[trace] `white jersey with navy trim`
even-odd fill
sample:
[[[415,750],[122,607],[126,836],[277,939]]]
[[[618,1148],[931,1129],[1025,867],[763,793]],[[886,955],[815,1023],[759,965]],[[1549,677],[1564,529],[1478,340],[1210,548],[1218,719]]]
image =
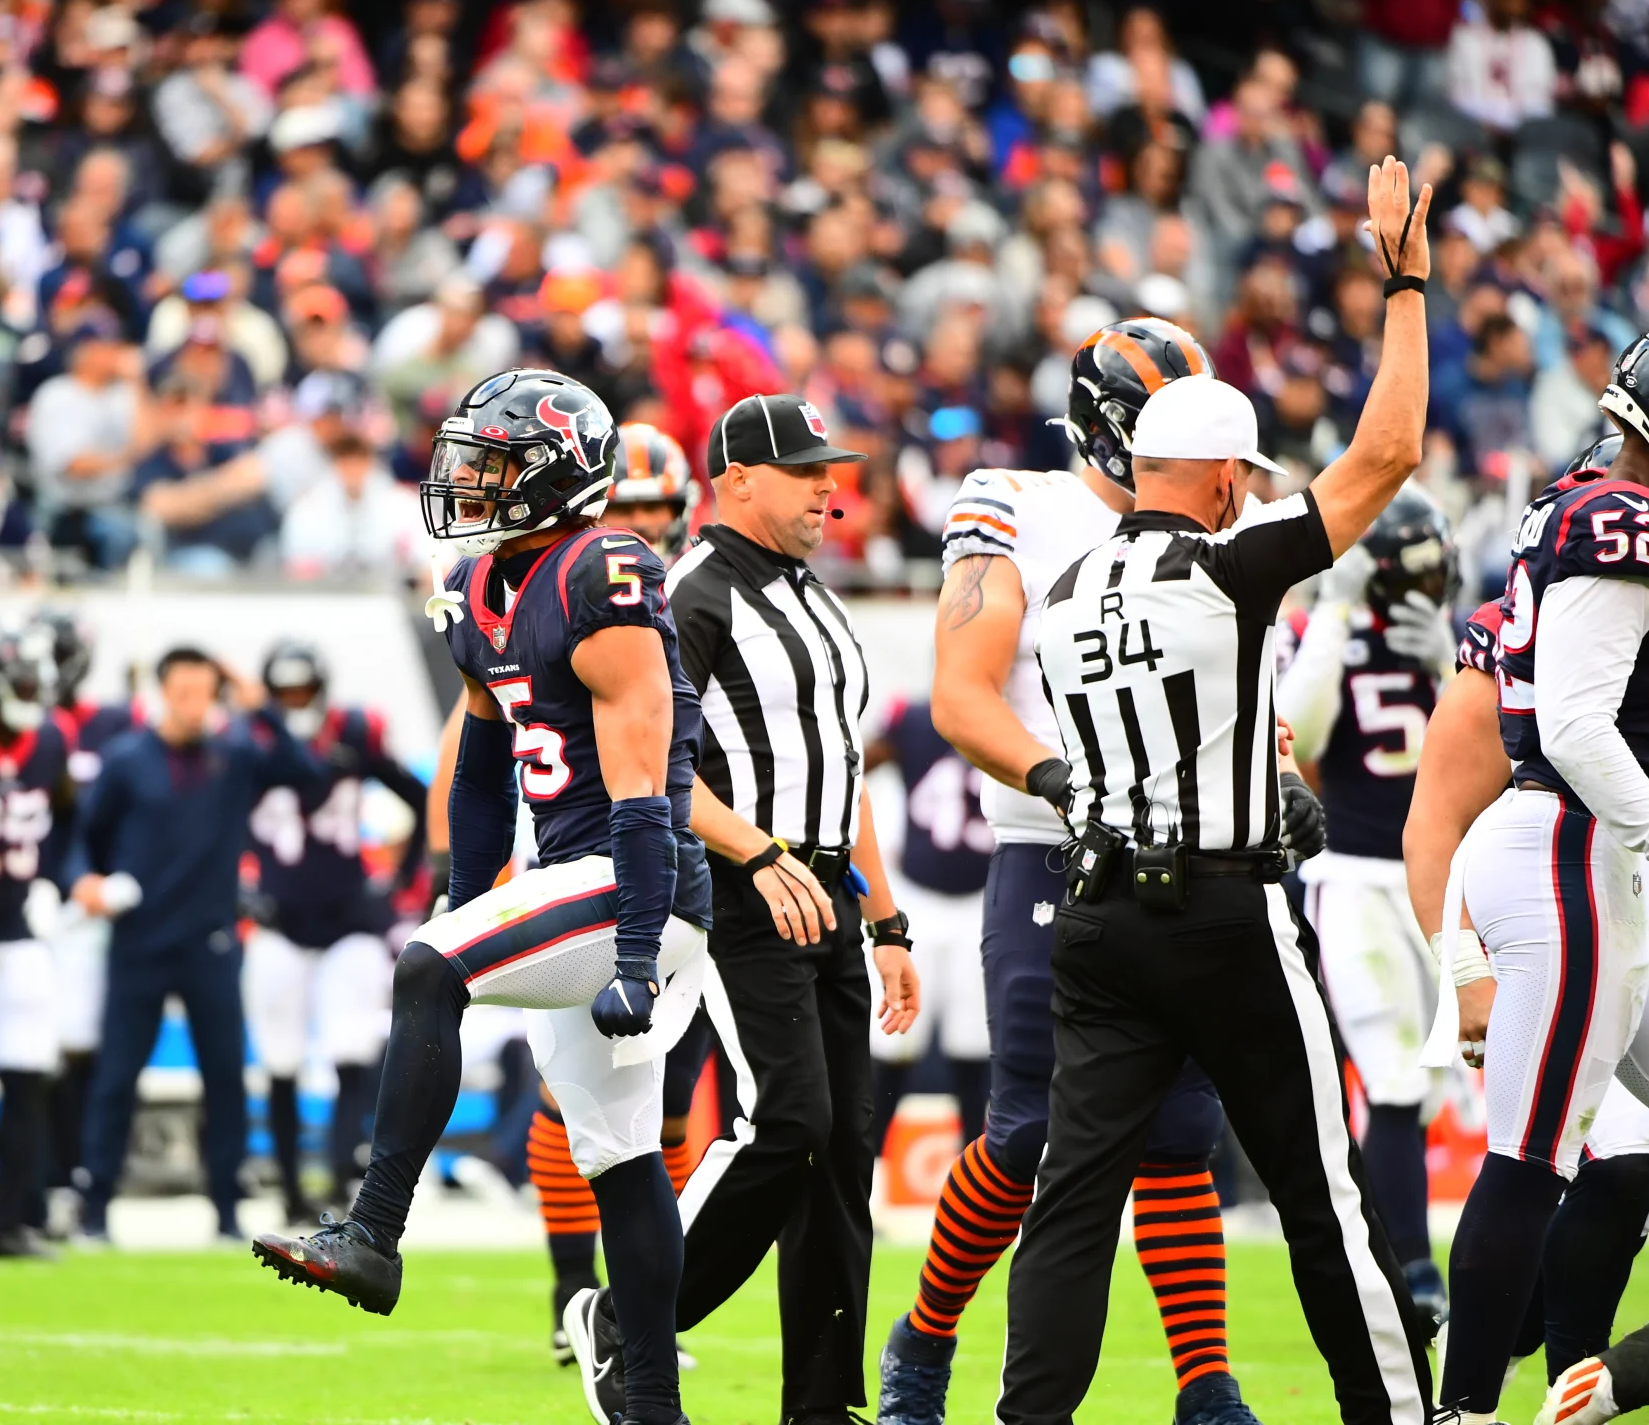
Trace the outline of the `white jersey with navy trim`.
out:
[[[1035,472],[983,468],[968,475],[953,501],[944,528],[943,562],[946,573],[957,560],[970,555],[1002,556],[1012,561],[1019,574],[1026,602],[1017,651],[1004,691],[1005,701],[1029,733],[1053,750],[1060,746],[1059,729],[1045,695],[1034,652],[1043,604],[1054,581],[1078,558],[1115,532],[1118,517],[1078,475],[1063,471]],[[981,793],[981,808],[999,843],[1058,844],[1067,833],[1047,802],[986,777]]]
[[[1047,596],[1036,650],[1073,777],[1072,827],[1079,834],[1095,816],[1141,846],[1180,842],[1205,850],[1237,850],[1275,844],[1279,831],[1273,638],[1280,600],[1292,585],[1329,566],[1333,554],[1311,491],[1256,508],[1250,501],[1241,524],[1213,535],[1186,517],[1151,510],[1122,517],[1114,534],[1060,575]]]

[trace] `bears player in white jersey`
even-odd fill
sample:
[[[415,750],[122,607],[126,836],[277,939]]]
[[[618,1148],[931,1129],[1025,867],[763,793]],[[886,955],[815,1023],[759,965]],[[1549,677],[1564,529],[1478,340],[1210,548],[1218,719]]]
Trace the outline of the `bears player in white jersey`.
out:
[[[1345,1044],[1364,1086],[1370,1113],[1361,1151],[1372,1194],[1416,1304],[1437,1327],[1447,1313],[1444,1279],[1431,1256],[1423,1112],[1441,1077],[1417,1063],[1435,1008],[1435,968],[1406,897],[1401,834],[1427,725],[1441,682],[1454,661],[1455,639],[1446,611],[1458,581],[1454,545],[1447,519],[1428,495],[1412,484],[1401,491],[1366,533],[1322,579],[1318,601],[1308,616],[1301,609],[1279,629],[1278,714],[1294,728],[1294,757],[1314,766],[1327,819],[1327,851],[1301,866],[1307,912],[1321,943],[1321,971]]]
[[[986,1130],[954,1163],[942,1193],[914,1308],[895,1322],[882,1356],[878,1425],[940,1425],[959,1319],[984,1275],[1014,1240],[1031,1195],[1046,1136],[1053,1043],[1051,958],[1054,910],[1064,894],[1064,875],[1053,852],[1067,835],[1060,811],[1070,769],[1053,751],[1062,744],[1033,652],[1047,589],[1071,564],[1109,535],[1132,504],[1130,443],[1135,419],[1151,393],[1180,376],[1212,370],[1208,356],[1189,333],[1163,320],[1144,318],[1105,326],[1077,351],[1072,366],[1065,426],[1084,463],[1080,473],[980,470],[963,481],[944,526],[945,579],[938,616],[932,714],[936,729],[987,776],[980,802],[997,839],[987,878],[982,946],[991,1044],[991,1086]],[[1176,1425],[1254,1425],[1228,1368],[1225,1340],[1225,1251],[1218,1202],[1206,1161],[1223,1128],[1223,1112],[1206,1077],[1190,1063],[1158,1116],[1134,1190],[1136,1244],[1159,1300],[1179,1383]],[[1321,813],[1296,775],[1289,790],[1291,818]]]
[[[1649,415],[1637,401],[1649,373],[1649,338],[1639,338],[1618,360],[1599,404],[1624,437],[1605,478],[1550,486],[1525,510],[1513,547],[1497,651],[1500,730],[1514,785],[1477,820],[1461,853],[1464,906],[1488,953],[1496,983],[1484,1044],[1490,1150],[1466,1204],[1451,1252],[1453,1310],[1439,1399],[1468,1425],[1490,1423],[1540,1263],[1540,1248],[1606,1090],[1640,1023],[1649,973],[1641,873],[1649,836],[1649,576]],[[1427,1060],[1454,1038],[1447,992]],[[1441,943],[1448,972],[1461,946],[1446,934]]]
[[[1587,1138],[1581,1164],[1546,1234],[1540,1282],[1512,1351],[1514,1362],[1544,1345],[1548,1380],[1566,1382],[1548,1402],[1547,1425],[1571,1386],[1581,1395],[1595,1389],[1608,1396],[1609,1376],[1598,1372],[1595,1354],[1606,1348],[1649,1212],[1649,1110],[1617,1078],[1609,1084]],[[1511,779],[1511,765],[1499,737],[1495,649],[1503,619],[1498,601],[1480,607],[1468,622],[1456,654],[1457,675],[1438,700],[1421,756],[1403,841],[1415,917],[1436,954],[1440,946],[1446,876],[1452,859],[1473,822],[1501,796]],[[1481,1065],[1495,981],[1481,943],[1471,927],[1457,929],[1453,971],[1459,1005],[1459,1047],[1468,1064]],[[1603,478],[1622,441],[1616,434],[1578,456],[1557,484],[1567,487]]]

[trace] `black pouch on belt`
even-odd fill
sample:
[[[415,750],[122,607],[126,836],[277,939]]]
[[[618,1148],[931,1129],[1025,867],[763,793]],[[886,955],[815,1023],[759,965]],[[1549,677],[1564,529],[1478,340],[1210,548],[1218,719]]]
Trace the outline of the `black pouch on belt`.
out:
[[[1079,841],[1074,855],[1067,869],[1067,905],[1094,905],[1103,897],[1118,855],[1126,843],[1124,837],[1099,822],[1090,822]]]
[[[1136,847],[1133,859],[1133,889],[1136,902],[1144,909],[1176,913],[1183,911],[1189,901],[1189,874],[1187,852],[1184,842],[1169,846],[1144,848]]]

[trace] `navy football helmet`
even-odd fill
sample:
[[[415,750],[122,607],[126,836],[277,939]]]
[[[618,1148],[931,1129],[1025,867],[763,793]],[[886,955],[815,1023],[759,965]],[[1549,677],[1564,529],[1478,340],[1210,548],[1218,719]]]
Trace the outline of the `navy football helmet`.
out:
[[[1215,374],[1213,362],[1191,333],[1161,318],[1141,317],[1107,325],[1092,335],[1078,350],[1072,360],[1066,416],[1053,418],[1049,424],[1063,424],[1082,459],[1131,492],[1134,488],[1130,448],[1137,416],[1151,394],[1169,381],[1190,374]]]
[[[511,537],[551,527],[565,518],[600,516],[612,482],[617,438],[612,417],[598,397],[581,383],[547,369],[518,369],[497,374],[468,391],[436,436],[429,474],[420,487],[426,527],[432,538],[453,542],[462,554],[486,554]]]
[[[1406,483],[1359,541],[1375,561],[1365,595],[1370,608],[1382,618],[1411,591],[1417,591],[1441,607],[1452,603],[1460,587],[1457,549],[1450,523],[1440,507],[1421,488]]]
[[[1624,445],[1624,436],[1618,432],[1603,438],[1577,456],[1565,470],[1562,478],[1578,482],[1603,477]]]
[[[326,666],[319,652],[311,645],[284,639],[272,649],[264,664],[263,680],[272,700],[281,710],[286,726],[295,738],[306,741],[317,735],[324,724],[327,706],[326,696],[328,677]]]
[[[1649,380],[1649,333],[1639,337],[1620,353],[1611,372],[1609,382],[1598,401],[1598,406],[1622,432],[1635,432],[1641,439],[1649,441],[1649,411],[1645,404],[1649,399],[1649,390],[1644,389]]]
[[[52,632],[44,623],[37,622],[0,630],[0,724],[13,733],[26,733],[40,728],[56,698],[56,669],[52,659]]]
[[[56,672],[56,695],[60,706],[73,707],[79,688],[90,671],[92,652],[92,636],[89,628],[70,611],[59,609],[45,609],[38,616],[37,622],[49,632],[52,642],[52,658]]]

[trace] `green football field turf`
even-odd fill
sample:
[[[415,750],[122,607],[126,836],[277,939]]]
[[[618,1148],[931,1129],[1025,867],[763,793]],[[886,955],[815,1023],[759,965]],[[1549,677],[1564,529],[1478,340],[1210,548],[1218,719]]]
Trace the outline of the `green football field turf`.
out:
[[[170,1258],[139,1254],[70,1255],[55,1265],[0,1262],[0,1421],[313,1422],[317,1425],[460,1425],[533,1425],[587,1420],[575,1372],[556,1368],[547,1356],[546,1266],[536,1253],[411,1254],[402,1302],[389,1320],[363,1315],[339,1299],[283,1285],[246,1255],[225,1252]],[[1247,1396],[1267,1425],[1315,1425],[1336,1420],[1326,1371],[1312,1348],[1288,1280],[1285,1251],[1279,1246],[1235,1243],[1230,1250],[1232,1356]],[[771,1425],[778,1413],[776,1298],[771,1262],[734,1300],[685,1339],[701,1364],[683,1379],[686,1408],[696,1425]],[[1167,1425],[1174,1389],[1156,1314],[1130,1250],[1125,1247],[1115,1277],[1112,1324],[1098,1375],[1079,1420]],[[1004,1270],[997,1269],[967,1316],[949,1414],[954,1425],[983,1425],[990,1417],[1004,1326]],[[877,1247],[866,1380],[874,1397],[874,1355],[890,1321],[908,1301],[920,1253]],[[1542,1392],[1539,1369],[1526,1370],[1502,1402],[1502,1418],[1514,1425],[1531,1421]],[[1633,1281],[1617,1325],[1623,1330],[1649,1319],[1649,1270]]]

